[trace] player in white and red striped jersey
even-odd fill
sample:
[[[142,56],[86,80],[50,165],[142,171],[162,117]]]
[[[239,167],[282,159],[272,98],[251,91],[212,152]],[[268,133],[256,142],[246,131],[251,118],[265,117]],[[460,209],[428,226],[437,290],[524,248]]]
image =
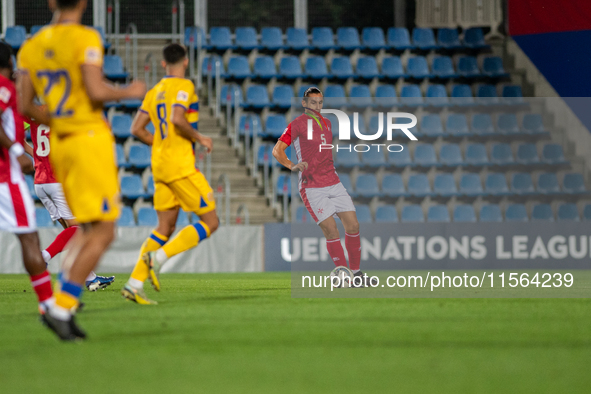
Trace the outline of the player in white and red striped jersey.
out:
[[[13,71],[12,48],[1,40],[0,45],[0,194],[0,230],[15,233],[21,244],[24,266],[30,277],[33,288],[37,294],[40,312],[44,313],[53,303],[53,294],[51,284],[51,278],[42,257],[39,245],[39,239],[36,227],[34,204],[23,176],[23,171],[28,172],[33,170],[32,162],[24,154],[24,132],[23,119],[17,110],[17,95],[15,85],[11,79]]]
[[[332,145],[332,133],[331,122],[320,114],[323,104],[323,94],[317,87],[310,87],[305,93],[302,102],[305,112],[290,123],[276,144],[273,150],[274,157],[283,165],[292,171],[298,173],[299,179],[299,191],[306,208],[312,217],[322,230],[326,239],[328,252],[336,266],[347,266],[347,264],[335,219],[336,215],[340,218],[345,228],[345,244],[349,258],[349,267],[355,276],[364,277],[360,269],[361,247],[360,243],[359,226],[353,202],[347,191],[340,181],[333,162],[332,149],[320,149],[324,145]],[[298,162],[297,164],[292,163],[284,152],[290,144],[294,148]],[[308,122],[312,124],[312,138],[308,138]],[[367,278],[362,281],[368,286]]]
[[[53,221],[58,221],[64,229],[46,249],[42,251],[43,260],[48,264],[51,259],[63,251],[78,229],[78,225],[68,205],[61,185],[55,177],[49,157],[51,151],[49,139],[50,135],[50,128],[45,125],[40,125],[31,120],[26,119],[25,130],[29,127],[33,147],[28,144],[24,145],[25,151],[34,158],[35,168],[34,185],[37,196],[49,212]],[[87,278],[85,283],[88,290],[93,291],[106,288],[116,280],[114,276],[106,277],[97,275],[92,271]]]

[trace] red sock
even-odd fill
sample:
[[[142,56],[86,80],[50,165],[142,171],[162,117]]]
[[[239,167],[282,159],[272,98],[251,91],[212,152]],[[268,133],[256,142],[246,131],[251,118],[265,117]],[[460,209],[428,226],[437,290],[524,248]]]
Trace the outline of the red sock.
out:
[[[336,267],[337,266],[347,266],[346,260],[345,256],[344,251],[339,238],[335,239],[326,241],[327,249]]]
[[[30,276],[32,286],[37,295],[39,303],[41,303],[47,300],[53,296],[52,288],[51,283],[51,279],[50,275],[48,271],[44,271],[44,272],[38,275]]]
[[[360,238],[359,232],[356,234],[351,234],[345,233],[345,244],[349,258],[349,268],[352,270],[359,270],[360,268],[361,249]]]
[[[63,251],[67,244],[74,235],[78,229],[78,226],[73,226],[63,230],[60,234],[58,234],[53,243],[46,248],[46,251],[50,254],[51,258]]]

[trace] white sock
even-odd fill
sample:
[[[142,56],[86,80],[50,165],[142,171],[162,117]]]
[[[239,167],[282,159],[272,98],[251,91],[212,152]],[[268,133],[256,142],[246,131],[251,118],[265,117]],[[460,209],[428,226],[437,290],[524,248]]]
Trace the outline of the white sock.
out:
[[[164,249],[158,249],[155,256],[156,260],[161,264],[163,264],[168,260],[168,256],[166,254],[163,250]]]
[[[141,281],[130,277],[127,283],[132,287],[135,289],[139,289],[137,290],[143,289],[143,284],[145,283]]]
[[[48,299],[40,303],[39,302],[40,309],[46,312],[52,308],[55,304],[55,299],[56,298],[52,297]]]
[[[91,281],[95,279],[97,275],[93,272],[91,272],[86,279],[86,281]]]
[[[359,269],[355,270],[352,270],[352,273],[355,274],[361,270]]]
[[[47,264],[52,258],[50,254],[45,250],[44,249],[41,253],[45,263]]]
[[[70,310],[64,308],[56,305],[53,306],[53,307],[49,309],[49,314],[53,317],[59,320],[66,321],[70,319],[71,315],[71,314]]]

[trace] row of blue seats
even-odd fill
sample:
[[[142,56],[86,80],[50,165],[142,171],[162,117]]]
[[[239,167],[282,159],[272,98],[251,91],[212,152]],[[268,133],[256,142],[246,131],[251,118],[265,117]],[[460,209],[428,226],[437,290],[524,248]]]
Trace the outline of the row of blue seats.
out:
[[[366,49],[370,50],[391,49],[403,51],[408,49],[429,50],[455,50],[463,48],[477,50],[490,47],[485,42],[482,28],[471,28],[464,31],[464,37],[461,41],[458,30],[445,28],[438,29],[436,38],[432,28],[414,28],[410,36],[408,29],[391,27],[385,36],[383,29],[376,27],[367,27],[363,29],[360,37],[358,29],[351,27],[341,27],[336,30],[336,39],[332,29],[327,27],[317,27],[312,29],[310,38],[305,29],[291,27],[287,29],[285,41],[281,29],[274,27],[261,28],[260,39],[254,27],[240,27],[235,29],[235,40],[229,27],[211,27],[208,40],[202,29],[198,30],[194,27],[186,27],[185,32],[185,45],[197,47],[199,34],[202,48],[215,51],[238,50],[250,51],[254,49],[275,51],[280,49],[289,50],[302,50],[306,49],[325,51],[332,49],[350,51],[357,49]]]
[[[156,211],[150,207],[146,207],[140,208],[137,212],[137,220],[131,207],[126,206],[122,209],[120,218],[118,220],[117,224],[122,227],[146,226],[153,227],[157,226],[158,220]],[[177,219],[176,228],[180,229],[192,223],[196,223],[199,221],[199,217],[194,213],[188,213],[180,209]]]
[[[511,204],[506,207],[504,218],[500,206],[496,204],[481,205],[477,220],[475,208],[469,204],[459,204],[454,206],[451,215],[448,207],[444,205],[432,205],[427,210],[426,219],[423,209],[420,205],[406,205],[401,208],[400,220],[396,207],[391,205],[384,205],[377,207],[374,218],[368,205],[355,205],[357,217],[360,223],[394,223],[398,222],[407,223],[433,222],[437,223],[454,222],[465,222],[469,223],[482,222],[515,222],[540,221],[581,221],[577,205],[572,203],[563,203],[558,205],[555,216],[551,204],[534,204],[531,211],[531,219],[524,204]],[[296,210],[295,222],[302,223],[314,221],[305,207],[299,206]],[[586,204],[583,210],[582,219],[586,221],[591,221],[591,204]]]
[[[15,26],[8,26],[4,35],[4,39],[13,49],[18,50],[22,45],[26,39],[27,35],[26,28],[20,24]],[[104,31],[103,27],[94,27],[100,34],[103,40],[105,47],[106,48],[110,47],[110,44],[106,43]],[[35,35],[45,25],[35,25],[31,27],[30,34]]]
[[[323,56],[310,56],[306,58],[303,69],[299,58],[295,56],[287,56],[280,58],[278,70],[274,60],[271,56],[256,56],[252,71],[247,56],[231,56],[226,69],[220,61],[220,70],[221,78],[228,79],[242,80],[248,78],[255,78],[268,80],[274,78],[292,80],[298,78],[319,80],[324,78],[333,79],[372,79],[376,78],[395,79],[403,78],[424,79],[479,78],[483,77],[492,78],[505,78],[510,75],[505,72],[501,58],[496,56],[484,57],[482,71],[479,67],[476,58],[471,56],[463,56],[458,58],[456,69],[450,56],[435,56],[430,67],[425,56],[415,56],[409,57],[405,68],[399,56],[384,57],[380,66],[376,58],[369,56],[359,57],[354,71],[349,57],[343,56],[331,58],[330,71]],[[202,71],[204,76],[210,74],[215,75],[215,57],[211,56],[203,58]]]
[[[117,114],[112,116],[111,125],[114,136],[121,139],[125,139],[132,136],[131,131],[131,127],[133,120],[130,114]],[[154,133],[154,125],[150,122],[147,127],[147,130]]]
[[[463,173],[457,186],[453,174],[440,173],[435,175],[432,188],[427,174],[416,174],[410,175],[405,185],[402,176],[398,174],[385,174],[380,186],[376,176],[372,174],[362,174],[357,176],[354,189],[349,174],[340,174],[340,180],[351,196],[371,198],[376,197],[416,197],[420,198],[429,197],[439,197],[466,196],[470,197],[487,196],[493,196],[497,197],[510,196],[548,195],[553,196],[562,195],[585,195],[589,193],[586,188],[582,174],[578,173],[565,173],[561,186],[555,173],[540,173],[537,178],[537,188],[535,187],[530,173],[515,173],[511,176],[509,189],[506,175],[501,173],[487,173],[483,187],[480,174],[470,173]],[[291,195],[291,183],[289,175],[279,175],[276,186],[278,195]]]
[[[325,107],[338,108],[347,106],[356,107],[378,107],[387,108],[399,106],[432,106],[441,107],[450,105],[455,106],[483,106],[506,105],[512,106],[526,104],[523,98],[521,87],[517,85],[503,85],[500,98],[496,86],[488,84],[479,84],[476,88],[476,99],[473,95],[471,85],[453,85],[451,89],[451,98],[448,96],[446,86],[438,84],[430,84],[426,90],[426,97],[424,98],[419,85],[413,84],[406,84],[401,87],[399,99],[394,85],[379,85],[376,89],[376,97],[372,96],[368,85],[353,85],[348,100],[343,87],[339,85],[329,85],[325,91]],[[240,85],[222,85],[220,101],[222,106],[226,106],[228,102],[233,106],[236,100],[235,94],[237,93],[239,102],[242,107],[257,109],[271,107],[286,108],[300,104],[294,101],[293,90],[290,86],[280,85],[275,87],[270,98],[266,84],[252,84],[246,90],[246,95],[244,99]],[[303,97],[304,92],[313,85],[305,85],[300,87],[297,98]]]
[[[123,146],[120,144],[116,144],[116,152],[117,166],[121,168],[134,168],[143,169],[151,166],[151,148],[146,145],[132,145],[129,150],[129,155],[126,157]]]

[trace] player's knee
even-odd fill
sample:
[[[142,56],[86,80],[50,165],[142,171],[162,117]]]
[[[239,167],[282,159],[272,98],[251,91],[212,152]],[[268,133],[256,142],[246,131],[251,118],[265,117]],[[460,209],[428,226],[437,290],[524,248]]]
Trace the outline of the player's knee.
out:
[[[349,224],[348,228],[346,229],[348,234],[355,234],[359,232],[359,223],[356,219],[353,223]]]

